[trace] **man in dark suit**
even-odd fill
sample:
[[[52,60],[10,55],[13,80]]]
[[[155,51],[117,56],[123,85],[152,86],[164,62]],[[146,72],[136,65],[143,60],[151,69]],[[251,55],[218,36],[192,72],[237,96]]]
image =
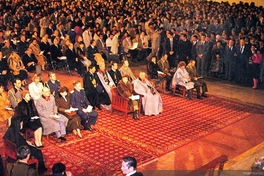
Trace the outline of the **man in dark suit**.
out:
[[[28,70],[26,71],[32,72],[36,70],[36,66],[38,62],[35,56],[32,52],[32,49],[30,48],[29,47],[26,51],[26,52],[22,59],[23,63],[24,64],[26,69]]]
[[[24,57],[22,56],[24,55],[26,50],[27,50],[28,46],[28,43],[26,41],[26,36],[25,35],[21,35],[20,40],[17,44],[17,51],[20,57]]]
[[[95,57],[94,54],[99,53],[99,52],[96,46],[96,42],[93,38],[90,43],[90,46],[87,48],[88,58],[92,63],[92,64],[96,64],[96,61],[94,57]]]
[[[72,84],[74,85],[74,89],[71,93],[70,98],[71,104],[73,108],[78,108],[77,113],[81,118],[81,123],[84,127],[85,130],[93,131],[94,129],[90,126],[95,124],[97,120],[98,114],[96,111],[92,110],[92,105],[91,107],[90,103],[86,97],[86,96],[80,81],[76,81]]]
[[[176,58],[177,46],[178,44],[174,37],[173,39],[173,34],[172,32],[168,32],[167,37],[169,38],[166,38],[165,43],[165,54],[169,55],[168,56],[168,59],[170,67],[173,68],[176,66]]]
[[[138,172],[136,171],[137,163],[137,162],[135,158],[130,156],[129,156],[122,158],[122,165],[121,169],[123,173],[124,174],[128,176],[128,175],[131,176],[142,176],[144,175],[140,172]]]
[[[224,53],[223,61],[225,70],[225,79],[231,80],[234,79],[234,75],[235,71],[234,69],[236,62],[237,50],[235,46],[234,48],[234,42],[233,40],[229,40],[228,43],[225,48]]]
[[[85,71],[84,70],[84,66],[79,59],[77,54],[75,53],[73,44],[71,43],[70,42],[68,48],[65,52],[66,58],[67,56],[67,61],[71,70],[75,70],[76,68],[76,70],[80,76],[83,76]]]
[[[193,35],[191,40],[192,40],[191,56],[191,59],[196,60],[197,56],[197,54],[196,47],[198,42],[198,38],[197,35]]]
[[[236,65],[235,63],[236,68],[235,71],[236,69],[235,81],[238,83],[246,84],[244,83],[249,82],[246,78],[248,76],[247,71],[247,66],[249,61],[250,53],[250,48],[245,44],[245,40],[244,39],[240,39],[240,43],[237,49],[237,55],[238,53],[236,60]]]
[[[178,44],[178,48],[177,52],[178,56],[178,60],[179,62],[181,61],[185,61],[183,62],[188,63],[190,59],[191,52],[192,46],[191,42],[187,39],[187,35],[185,34],[181,34],[179,43]]]
[[[209,44],[205,41],[206,35],[204,34],[202,34],[200,39],[201,39],[197,44],[196,48],[197,56],[196,61],[197,59],[197,74],[201,76],[205,76],[206,66],[206,61],[207,55],[209,51]]]
[[[88,69],[90,70],[85,74],[85,75],[83,79],[84,88],[85,90],[86,96],[89,101],[94,108],[97,107],[100,111],[101,109],[100,104],[109,104],[109,102],[111,102],[109,97],[100,80],[98,76],[95,72],[96,72],[96,68],[95,65],[90,65]]]
[[[48,34],[49,38],[50,38],[54,31],[55,30],[51,27],[53,27],[53,23],[51,22],[50,21],[48,28],[46,28],[46,34]]]
[[[122,78],[122,76],[119,70],[118,69],[118,63],[116,62],[112,62],[111,64],[111,68],[108,72],[110,75],[115,84],[116,87],[118,83]]]
[[[51,44],[50,51],[52,60],[55,61],[59,62],[62,61],[58,58],[62,56],[63,56],[60,45],[59,44],[60,40],[59,42],[59,39],[55,38],[52,45]]]
[[[53,43],[50,48],[51,58],[52,61],[56,61],[57,67],[60,68],[65,64],[66,64],[66,58],[64,61],[61,56],[63,56],[62,52],[61,47],[59,44],[60,40],[59,42],[59,39],[55,38],[53,42]]]

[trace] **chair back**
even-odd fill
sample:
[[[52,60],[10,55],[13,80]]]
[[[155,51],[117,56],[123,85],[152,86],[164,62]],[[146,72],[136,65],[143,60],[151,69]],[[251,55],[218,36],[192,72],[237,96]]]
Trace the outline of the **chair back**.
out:
[[[15,160],[17,159],[17,151],[16,144],[11,141],[7,139],[3,139],[4,148],[4,152],[5,156],[7,156],[12,159]]]

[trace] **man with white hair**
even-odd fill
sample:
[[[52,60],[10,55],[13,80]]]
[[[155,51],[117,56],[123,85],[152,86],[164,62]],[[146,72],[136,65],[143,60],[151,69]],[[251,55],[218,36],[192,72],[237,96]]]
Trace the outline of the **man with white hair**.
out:
[[[160,114],[163,110],[162,104],[162,100],[160,95],[156,89],[153,86],[146,78],[146,73],[144,72],[140,72],[139,74],[139,78],[134,81],[134,91],[138,94],[143,95],[142,102],[144,113],[144,115],[148,115],[148,116],[152,115],[156,115]]]

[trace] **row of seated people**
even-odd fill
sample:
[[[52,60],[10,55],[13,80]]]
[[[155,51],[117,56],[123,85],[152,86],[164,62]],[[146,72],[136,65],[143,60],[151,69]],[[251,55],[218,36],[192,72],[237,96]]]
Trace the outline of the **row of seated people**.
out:
[[[82,88],[81,83],[79,82],[74,83],[74,90],[70,95],[66,86],[58,87],[59,82],[55,80],[56,78],[54,73],[49,77],[54,79],[48,81],[44,87],[40,80],[40,75],[34,75],[33,81],[29,86],[29,91],[24,89],[21,85],[21,80],[15,79],[13,88],[8,91],[8,95],[2,90],[3,98],[6,103],[1,106],[1,113],[5,114],[1,120],[2,121],[9,119],[14,114],[23,118],[24,126],[24,130],[28,128],[34,131],[35,145],[41,147],[42,145],[41,139],[42,137],[42,130],[44,135],[47,135],[55,132],[58,139],[65,142],[64,136],[68,130],[68,132],[72,132],[80,137],[82,137],[80,130],[84,127],[85,130],[93,130],[91,126],[96,123],[97,113],[91,109],[87,110],[89,103]],[[57,96],[53,96],[56,87]],[[51,95],[50,87],[53,91]],[[82,95],[77,94],[81,92]],[[6,108],[11,107],[13,108]]]
[[[140,73],[139,78],[136,78],[130,68],[128,60],[125,60],[119,70],[118,65],[115,61],[111,65],[111,70],[107,71],[104,63],[99,64],[99,69],[96,73],[96,65],[91,65],[88,72],[85,75],[83,79],[84,84],[84,88],[86,95],[92,106],[96,107],[101,110],[100,104],[101,105],[110,111],[111,107],[111,102],[112,94],[111,89],[115,87],[119,90],[121,90],[119,85],[124,84],[128,90],[124,90],[120,91],[120,94],[127,98],[132,96],[133,90],[138,94],[143,95],[142,101],[143,109],[145,115],[156,115],[162,112],[162,102],[159,94],[150,82],[146,79],[146,75],[144,72]],[[129,89],[130,86],[133,82],[134,87],[133,89]],[[124,81],[122,77],[126,77],[128,81]],[[138,119],[137,115],[134,115],[134,119]],[[156,101],[153,101],[153,97],[158,97],[154,99]],[[153,94],[148,94],[152,91]],[[134,109],[137,111],[137,108]]]
[[[35,72],[40,74],[41,70],[45,70],[45,65],[47,61],[47,58],[54,57],[52,58],[56,63],[59,68],[62,64],[67,64],[71,70],[76,70],[79,74],[83,76],[85,71],[85,67],[89,66],[91,63],[86,56],[81,54],[82,50],[78,48],[78,56],[74,50],[74,47],[72,43],[67,43],[67,48],[63,56],[63,54],[58,46],[59,39],[54,39],[54,43],[51,47],[47,46],[41,51],[40,47],[36,39],[33,39],[32,43],[25,49],[24,53],[20,55],[11,49],[10,48],[10,53],[2,53],[1,51],[0,58],[1,64],[0,68],[1,76],[0,82],[7,86],[7,80],[11,79],[10,77],[20,78],[24,82],[28,76],[27,72]],[[6,40],[5,45],[10,45],[10,41]],[[84,46],[83,42],[80,47]]]
[[[39,173],[43,173],[47,170],[45,166],[42,153],[39,149],[44,147],[42,144],[42,134],[47,135],[55,132],[57,139],[62,142],[67,140],[65,139],[66,131],[73,133],[81,138],[82,136],[80,129],[83,129],[93,131],[91,125],[95,125],[98,116],[97,112],[89,108],[89,102],[86,97],[81,82],[77,81],[74,82],[74,89],[69,95],[67,87],[63,86],[58,90],[58,96],[54,97],[50,92],[50,88],[41,86],[42,90],[41,96],[35,100],[31,98],[29,90],[22,90],[21,84],[21,80],[15,79],[14,88],[8,91],[11,101],[15,100],[16,106],[14,109],[10,108],[10,103],[2,85],[0,85],[0,89],[1,99],[6,103],[1,105],[1,114],[5,114],[1,118],[1,122],[9,118],[10,122],[8,129],[3,138],[7,139],[16,144],[17,149],[24,144],[29,147],[34,157],[39,160]],[[33,143],[26,140],[19,132],[25,133],[28,128],[34,132],[34,141]],[[40,76],[35,75],[31,84],[40,85]],[[12,91],[16,90],[16,92]]]
[[[167,54],[163,54],[162,58],[158,61],[157,62],[157,57],[153,56],[148,64],[148,71],[150,78],[155,80],[156,81],[162,81],[166,80],[166,90],[170,92],[171,86],[175,86],[179,85],[184,86],[187,90],[187,98],[191,100],[192,98],[192,92],[193,88],[195,88],[197,93],[197,97],[198,99],[202,99],[202,97],[207,97],[206,93],[208,90],[207,91],[207,86],[205,80],[197,74],[196,70],[195,61],[191,60],[187,66],[186,68],[186,63],[183,61],[179,62],[178,67],[176,68],[170,68]],[[201,93],[201,89],[202,87],[202,91]]]

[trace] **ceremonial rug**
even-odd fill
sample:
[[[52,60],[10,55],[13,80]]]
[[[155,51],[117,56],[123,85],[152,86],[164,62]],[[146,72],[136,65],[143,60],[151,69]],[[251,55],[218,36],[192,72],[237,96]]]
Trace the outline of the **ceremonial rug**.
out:
[[[66,135],[67,141],[62,143],[57,141],[55,135],[50,136],[49,139],[43,138],[44,147],[42,150],[46,164],[49,169],[46,174],[50,174],[52,165],[56,162],[63,162],[70,171],[76,176],[104,176],[121,175],[120,167],[121,167],[121,158],[128,155],[133,156],[137,159],[139,165],[152,161],[161,156],[180,147],[205,136],[240,120],[257,114],[264,114],[263,108],[213,96],[200,100],[196,99],[192,101],[187,100],[179,96],[173,96],[169,94],[162,94],[163,106],[163,112],[156,116],[146,116],[140,115],[140,121],[134,121],[131,114],[125,120],[125,115],[121,112],[115,111],[112,113],[106,110],[97,111],[99,114],[97,123],[95,127],[95,132],[86,131],[82,131],[83,138],[79,138],[71,134]],[[1,138],[6,130],[5,123],[0,123],[0,136]],[[2,140],[0,146],[2,151]]]

